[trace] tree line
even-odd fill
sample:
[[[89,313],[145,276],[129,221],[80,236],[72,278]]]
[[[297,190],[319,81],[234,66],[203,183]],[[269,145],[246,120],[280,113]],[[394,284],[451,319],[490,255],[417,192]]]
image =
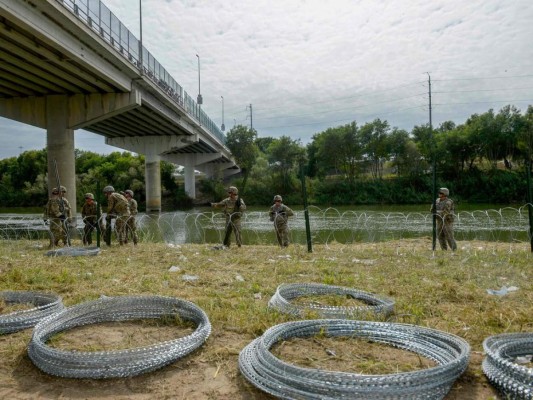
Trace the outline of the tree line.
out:
[[[427,124],[414,127],[411,132],[391,126],[387,121],[378,119],[359,126],[356,121],[345,125],[329,128],[314,135],[307,145],[287,135],[279,137],[259,137],[256,130],[242,125],[235,126],[228,132],[226,144],[243,171],[228,182],[219,177],[200,177],[197,186],[200,192],[197,197],[206,201],[218,200],[225,196],[225,187],[230,184],[236,185],[249,205],[269,205],[274,195],[281,194],[287,204],[302,204],[301,185],[305,180],[309,203],[319,205],[387,204],[411,204],[432,202],[432,170],[434,164],[437,172],[437,185],[449,187],[454,198],[462,201],[492,203],[523,203],[527,201],[526,171],[531,165],[533,149],[533,107],[529,106],[523,115],[516,107],[508,105],[496,112],[491,109],[482,114],[473,114],[460,126],[449,120],[434,128]],[[97,183],[102,187],[111,183],[117,190],[133,189],[142,211],[145,202],[144,156],[125,152],[114,152],[108,155],[101,155],[88,151],[75,150],[77,203],[82,205],[84,192],[96,193]],[[33,150],[0,161],[0,202],[4,207],[25,206],[40,206],[47,201],[47,150]],[[182,181],[176,173],[176,165],[161,161],[162,200],[164,211],[193,207],[193,200],[186,195]]]

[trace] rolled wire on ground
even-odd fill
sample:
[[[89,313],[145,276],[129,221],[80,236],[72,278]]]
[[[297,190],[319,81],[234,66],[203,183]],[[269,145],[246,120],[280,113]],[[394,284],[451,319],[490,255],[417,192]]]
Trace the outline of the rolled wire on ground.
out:
[[[280,284],[268,304],[271,307],[285,313],[303,317],[306,311],[312,311],[317,312],[323,318],[361,318],[370,314],[374,314],[386,316],[393,312],[394,306],[394,300],[376,296],[370,293],[350,288],[312,283],[295,283],[291,284]],[[368,304],[365,306],[357,306],[351,307],[322,305],[316,303],[294,304],[289,301],[304,296],[331,295],[331,294],[348,296],[352,298],[360,300]]]
[[[532,357],[533,353],[533,333],[510,333],[487,337],[484,341],[483,346],[486,355],[482,364],[483,371],[491,383],[499,389],[504,394],[505,398],[516,399],[525,399],[529,400],[533,399],[533,368],[528,368],[515,362],[516,358],[522,356],[527,356]]]
[[[49,256],[95,256],[99,254],[101,248],[95,247],[66,247],[47,251],[46,255]]]
[[[454,382],[465,370],[469,359],[470,347],[466,341],[454,335],[423,327],[404,324],[333,319],[288,322],[274,326],[244,348],[239,355],[239,367],[241,372],[253,385],[266,392],[283,399],[441,399],[448,393]],[[301,338],[317,336],[360,338],[374,342],[386,344],[416,353],[435,361],[438,365],[434,367],[418,371],[379,375],[370,375],[354,373],[329,371],[299,367],[276,358],[269,350],[277,343],[292,338]]]
[[[5,315],[0,315],[0,334],[8,334],[34,326],[40,321],[46,317],[61,311],[65,308],[63,304],[60,296],[54,294],[29,291],[0,291],[0,298],[4,300],[7,304],[33,304],[34,308],[16,311],[10,313]]]
[[[190,353],[202,345],[210,335],[211,325],[207,316],[203,310],[191,302],[175,298],[159,296],[125,296],[123,297],[107,297],[73,306],[44,320],[35,327],[28,351],[29,356],[35,365],[45,372],[57,376],[73,378],[113,378],[134,376],[161,368]],[[146,346],[123,350],[86,352],[87,351],[69,351],[50,347],[45,343],[57,333],[79,326],[103,322],[142,319],[156,319],[168,316],[178,316],[182,319],[196,324],[195,332],[187,336]]]

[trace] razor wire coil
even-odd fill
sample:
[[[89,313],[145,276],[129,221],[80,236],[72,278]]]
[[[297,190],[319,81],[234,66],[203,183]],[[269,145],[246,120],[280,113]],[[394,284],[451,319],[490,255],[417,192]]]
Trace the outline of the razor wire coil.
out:
[[[95,247],[66,247],[47,251],[46,256],[75,256],[73,257],[82,256],[95,256],[99,254],[101,248]]]
[[[491,336],[485,339],[483,343],[483,347],[486,355],[482,363],[482,367],[483,371],[491,383],[507,398],[525,400],[533,400],[533,368],[528,368],[515,362],[516,358],[520,356],[531,356],[533,353],[533,333],[509,333]]]
[[[379,297],[370,293],[351,288],[313,283],[294,283],[279,285],[275,293],[268,302],[269,308],[273,308],[285,313],[301,317],[305,315],[306,311],[312,311],[316,312],[323,318],[361,318],[372,314],[386,316],[392,313],[394,308],[394,300],[383,297]],[[292,303],[291,300],[304,296],[331,295],[345,295],[352,298],[360,300],[368,305],[356,306],[336,306],[324,305],[312,302],[301,304]]]
[[[51,315],[63,310],[64,308],[61,297],[55,294],[30,291],[0,291],[0,297],[6,304],[31,304],[35,307],[29,309],[14,311],[4,315],[0,315],[0,334],[7,334],[12,333],[35,326],[38,322]]]
[[[35,327],[28,349],[29,357],[37,367],[48,374],[71,378],[93,378],[97,379],[127,377],[134,376],[161,368],[190,353],[202,345],[210,335],[211,325],[207,315],[201,308],[191,302],[176,298],[160,296],[126,296],[122,297],[107,297],[73,306],[44,320]],[[182,319],[197,324],[194,332],[187,336],[154,344],[148,346],[122,350],[88,352],[63,350],[51,347],[46,344],[47,340],[57,333],[79,326],[104,322],[121,321],[140,319],[157,319],[168,316],[178,316]]]
[[[247,345],[239,354],[239,367],[241,372],[249,382],[263,391],[283,399],[443,399],[451,388],[455,380],[466,370],[471,346],[464,340],[454,335],[423,327],[404,324],[334,319],[287,322],[270,328],[264,334]],[[419,354],[436,362],[437,366],[418,371],[378,375],[372,375],[305,368],[282,361],[269,352],[273,345],[284,340],[297,337],[302,338],[311,337],[318,334],[333,337],[363,338],[370,341],[389,345]]]

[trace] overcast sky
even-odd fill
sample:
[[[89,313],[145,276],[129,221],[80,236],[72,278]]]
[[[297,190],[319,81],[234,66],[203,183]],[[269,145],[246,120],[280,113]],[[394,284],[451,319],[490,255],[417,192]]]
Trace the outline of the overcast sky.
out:
[[[348,0],[142,0],[143,44],[194,99],[198,93],[198,54],[200,58],[201,91],[204,101],[204,109],[215,123],[222,124],[222,95],[224,99],[224,121],[227,131],[236,124],[253,125],[260,137],[287,135],[308,144],[313,135],[328,128],[356,121],[360,125],[378,118],[389,121],[390,126],[409,130],[429,122],[428,72],[432,82],[433,126],[449,120],[462,125],[470,115],[513,104],[524,112],[533,101],[533,7],[530,0],[497,1],[457,0],[410,1]],[[18,155],[21,151],[45,148],[46,131],[0,118],[0,158]],[[132,0],[104,0],[104,4],[139,38],[139,2]],[[102,153],[120,150],[106,145],[102,136],[80,130],[76,132],[76,148]]]

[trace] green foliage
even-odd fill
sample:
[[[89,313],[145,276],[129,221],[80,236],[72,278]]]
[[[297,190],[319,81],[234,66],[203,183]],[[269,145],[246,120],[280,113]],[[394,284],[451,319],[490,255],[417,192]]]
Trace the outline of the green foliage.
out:
[[[429,124],[414,127],[411,132],[388,126],[388,122],[377,119],[359,127],[356,121],[316,133],[305,148],[301,142],[288,136],[258,138],[255,130],[239,125],[229,131],[226,142],[242,172],[229,181],[217,176],[202,180],[199,186],[204,198],[219,199],[225,197],[225,188],[232,183],[239,188],[248,205],[269,205],[274,194],[282,194],[286,203],[294,205],[302,202],[300,173],[303,166],[307,179],[308,200],[315,204],[381,204],[430,202],[432,195],[432,164],[436,165],[438,186],[448,186],[456,198],[463,201],[508,203],[525,201],[527,192],[525,173],[527,163],[533,159],[533,107],[529,106],[524,116],[513,106],[509,105],[496,112],[490,110],[482,114],[474,114],[463,124],[459,125],[447,120],[434,130]],[[91,192],[98,196],[97,183],[102,188],[111,183],[118,191],[132,189],[142,211],[145,207],[145,156],[124,152],[114,152],[108,155],[100,155],[92,152],[75,150],[77,201],[81,205],[84,193]],[[21,206],[42,206],[47,196],[47,151],[26,151],[17,157],[0,160],[0,204],[6,207]],[[161,161],[161,178],[163,201],[171,207],[185,208],[192,205],[192,201],[176,181],[175,165]]]

